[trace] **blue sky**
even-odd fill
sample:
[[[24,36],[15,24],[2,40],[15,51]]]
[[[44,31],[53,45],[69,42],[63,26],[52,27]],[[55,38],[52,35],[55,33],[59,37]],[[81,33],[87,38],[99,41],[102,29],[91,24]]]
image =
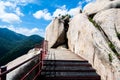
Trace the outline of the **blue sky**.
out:
[[[73,16],[77,14],[79,11],[79,9],[82,9],[86,4],[96,0],[0,0],[0,28],[7,28],[18,33],[20,33],[28,36],[33,34],[37,34],[44,37],[45,29],[49,23],[50,23],[52,19],[60,14],[64,15],[65,14],[69,14]]]

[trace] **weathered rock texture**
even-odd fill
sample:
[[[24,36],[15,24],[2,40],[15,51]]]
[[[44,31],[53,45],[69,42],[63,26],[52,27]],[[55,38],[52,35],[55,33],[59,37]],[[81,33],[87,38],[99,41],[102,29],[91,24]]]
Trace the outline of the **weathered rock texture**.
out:
[[[65,38],[64,40],[65,36],[64,25],[62,21],[60,19],[56,18],[47,26],[46,31],[45,37],[46,35],[45,39],[49,41],[48,44],[48,45],[49,48],[54,47],[58,47],[58,45],[60,45],[64,43],[65,43]]]
[[[68,24],[70,16],[69,15],[65,15],[63,16],[62,16],[58,18],[56,17],[48,26],[47,25],[45,38],[48,42],[49,40],[48,44],[48,48],[56,48],[60,46],[63,47],[68,48],[68,46],[67,42],[68,42],[66,33],[67,33],[69,26],[69,24]]]
[[[98,0],[95,2],[93,2],[85,6],[83,13],[81,13],[73,17],[69,23],[69,27],[67,32],[67,36],[68,42],[67,42],[69,49],[70,50],[75,53],[89,61],[92,65],[97,71],[98,75],[99,73],[101,77],[101,80],[120,80],[120,0]],[[47,33],[46,38],[50,44],[49,43],[50,48],[52,43],[54,42],[55,45],[56,40],[59,39],[59,36],[54,36],[51,34],[55,34],[55,30],[54,32],[53,30],[55,26],[51,26],[51,28],[48,27],[46,33]],[[57,29],[60,24],[54,24],[53,22],[54,22],[58,21],[55,19],[50,25],[56,25]],[[53,36],[54,39],[55,37],[55,40],[53,42],[50,38]],[[60,30],[57,31],[57,33],[61,31],[62,32],[61,28]],[[62,26],[65,27],[65,25]],[[65,38],[60,38],[63,39],[64,39]],[[64,35],[66,35],[65,33]],[[63,41],[65,40],[61,40]]]
[[[69,29],[67,34],[68,40],[69,49],[73,52],[74,52],[79,55],[86,59],[92,64],[95,69],[97,69],[98,74],[100,74],[102,79],[103,80],[118,80],[120,79],[119,75],[120,77],[120,71],[119,73],[120,67],[120,62],[117,57],[112,51],[109,47],[107,42],[101,32],[95,28],[95,27],[89,20],[85,14],[80,14],[76,16],[70,21],[69,25]],[[110,57],[109,55],[113,56],[112,57],[112,62],[109,61]]]
[[[30,61],[19,67],[7,74],[7,76],[6,80],[20,80],[23,76],[23,75],[27,74],[25,73],[28,72],[37,62],[38,64],[38,58],[37,58],[34,60]],[[5,66],[7,66],[7,70],[8,70],[14,67],[27,60],[40,53],[41,50],[31,49],[28,53],[10,62]],[[30,76],[26,78],[26,80],[30,80],[34,78],[34,77],[38,71],[38,70],[34,71],[29,75]]]
[[[120,41],[117,36],[118,34],[119,32],[120,34],[120,9],[116,9],[112,8],[114,9],[109,9],[104,11],[100,11],[102,12],[96,14],[94,18],[95,22],[99,25],[100,25],[100,26],[104,31],[106,35],[107,35],[109,39],[114,45],[119,55],[120,53]]]
[[[85,14],[88,15],[92,15],[96,14],[96,13],[101,11],[104,10],[112,8],[120,8],[120,0],[98,0],[95,2],[89,3],[89,4],[85,6],[83,12],[87,13]]]

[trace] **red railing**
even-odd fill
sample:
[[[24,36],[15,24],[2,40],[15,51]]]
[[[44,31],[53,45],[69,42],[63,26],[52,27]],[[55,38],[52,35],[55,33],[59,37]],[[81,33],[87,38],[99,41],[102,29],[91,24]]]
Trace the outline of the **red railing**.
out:
[[[41,46],[38,47],[38,46],[34,48],[36,49],[40,48],[39,49],[41,48],[42,49],[40,53],[40,54],[37,55],[27,60],[16,66],[15,66],[12,68],[8,70],[7,71],[7,66],[2,66],[0,70],[0,80],[6,80],[6,75],[10,72],[16,69],[17,68],[18,68],[28,62],[33,60],[37,57],[39,57],[39,62],[35,65],[23,76],[22,76],[20,80],[25,80],[29,75],[30,74],[37,68],[38,68],[38,71],[32,80],[35,80],[39,75],[42,69],[43,64],[43,60],[44,60],[46,53],[47,55],[48,46],[48,42],[45,40],[44,40]]]

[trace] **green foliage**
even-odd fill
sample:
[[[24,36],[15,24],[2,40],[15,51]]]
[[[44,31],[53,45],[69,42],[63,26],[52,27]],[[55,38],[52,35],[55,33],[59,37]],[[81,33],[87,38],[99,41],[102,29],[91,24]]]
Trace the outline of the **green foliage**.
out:
[[[119,56],[118,52],[116,51],[115,47],[112,43],[112,42],[107,43],[109,44],[109,46],[113,52],[114,52],[116,56]]]
[[[108,44],[111,49],[115,54],[118,58],[119,57],[120,56],[116,50],[114,45],[112,43],[108,38],[108,37],[102,29],[93,19],[89,17],[90,18],[88,18],[90,22],[92,22],[95,27],[100,31],[102,30],[104,34],[108,40]],[[120,40],[120,34],[118,32],[117,35]],[[117,59],[119,59],[120,61],[120,58]]]
[[[110,54],[112,53],[108,54],[109,58],[109,61],[112,62],[112,54]]]
[[[62,18],[60,19],[65,19],[67,16],[67,19],[70,19],[71,17],[71,15],[67,14],[66,15],[62,15]]]
[[[0,27],[1,34],[2,33],[4,32],[4,34],[0,35],[0,66],[3,65],[4,65],[12,60],[14,60],[16,58],[25,54],[31,49],[33,48],[35,44],[40,44],[43,40],[43,38],[39,36],[35,35],[29,36],[29,37],[22,35],[16,33],[7,29],[7,31],[5,28],[5,33],[3,28],[2,31]],[[11,38],[12,35],[13,41]],[[9,31],[9,36],[8,34]]]
[[[20,43],[19,42],[25,38],[26,38],[26,36],[19,34],[16,33],[5,28],[0,28],[0,51],[1,49],[0,53],[0,57],[1,57],[6,53],[10,51],[14,46],[17,46],[15,45]]]
[[[93,19],[89,17],[90,18],[88,18],[91,23],[93,23],[93,24],[96,28],[100,30],[100,27]]]
[[[120,33],[116,32],[118,33],[116,33],[119,40],[120,40]]]
[[[112,51],[116,53],[117,51],[116,52],[115,47],[111,42],[107,43],[109,44],[109,46],[112,50]]]

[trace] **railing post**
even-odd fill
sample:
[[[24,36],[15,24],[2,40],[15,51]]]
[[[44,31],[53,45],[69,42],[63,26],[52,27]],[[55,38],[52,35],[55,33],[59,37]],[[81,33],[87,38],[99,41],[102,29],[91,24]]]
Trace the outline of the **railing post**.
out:
[[[2,73],[7,70],[7,66],[1,66],[0,69],[1,69],[1,73]],[[5,74],[3,75],[2,75],[0,80],[6,80],[6,74]]]
[[[43,46],[43,52],[45,52],[45,41],[44,39]]]
[[[48,51],[48,41],[46,39],[46,55]]]
[[[43,61],[42,55],[43,57],[43,51],[41,51],[40,56],[40,62],[41,60],[40,69],[41,71],[43,63],[42,59]]]
[[[44,40],[43,46],[44,44],[43,49],[45,54],[47,54],[48,48],[48,41],[46,40]]]

